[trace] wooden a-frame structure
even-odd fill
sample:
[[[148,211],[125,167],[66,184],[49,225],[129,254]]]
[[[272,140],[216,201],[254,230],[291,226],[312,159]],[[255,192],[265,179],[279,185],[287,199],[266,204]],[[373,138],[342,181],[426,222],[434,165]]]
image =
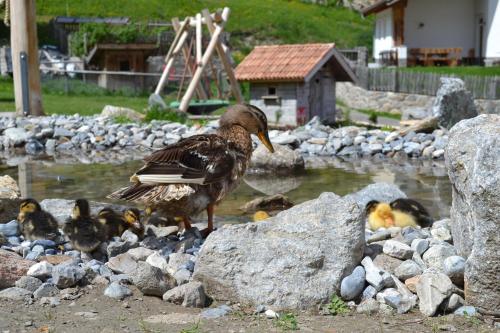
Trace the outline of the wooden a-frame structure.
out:
[[[199,100],[206,100],[208,97],[201,84],[205,69],[210,65],[212,69],[212,73],[219,92],[221,91],[221,84],[215,75],[213,62],[214,50],[217,54],[223,66],[230,83],[232,94],[238,103],[244,102],[242,96],[239,85],[236,79],[227,53],[228,47],[221,42],[220,37],[228,20],[230,9],[226,7],[221,11],[217,11],[211,14],[208,9],[204,9],[193,17],[186,17],[182,22],[177,18],[172,18],[172,25],[176,33],[173,41],[165,58],[165,67],[154,94],[159,96],[162,90],[168,81],[169,74],[174,64],[175,59],[182,51],[182,57],[185,62],[185,67],[184,72],[181,78],[181,88],[186,77],[192,78],[180,101],[179,110],[183,112],[187,111],[189,104],[195,92]],[[205,50],[202,49],[203,45],[202,40],[203,30],[203,26],[206,26],[211,38]],[[193,53],[192,45],[186,45],[190,32],[194,33],[195,48]]]

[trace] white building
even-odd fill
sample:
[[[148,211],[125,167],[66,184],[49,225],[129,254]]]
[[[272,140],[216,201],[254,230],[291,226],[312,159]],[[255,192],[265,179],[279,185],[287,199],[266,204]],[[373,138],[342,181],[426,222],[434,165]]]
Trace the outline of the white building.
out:
[[[362,10],[363,15],[376,14],[376,23],[374,37],[373,57],[378,63],[381,59],[381,55],[390,51],[397,53],[400,63],[404,64],[411,54],[410,49],[416,49],[443,48],[447,49],[456,48],[463,59],[483,59],[487,65],[500,62],[500,0],[381,0]]]

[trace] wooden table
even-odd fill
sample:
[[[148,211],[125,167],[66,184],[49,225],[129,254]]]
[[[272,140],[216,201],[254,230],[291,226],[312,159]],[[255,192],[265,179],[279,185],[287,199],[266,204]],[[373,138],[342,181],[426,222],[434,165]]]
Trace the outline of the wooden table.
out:
[[[411,66],[421,65],[426,66],[434,66],[438,65],[453,66],[457,66],[461,57],[462,48],[411,48],[409,50],[408,65]]]

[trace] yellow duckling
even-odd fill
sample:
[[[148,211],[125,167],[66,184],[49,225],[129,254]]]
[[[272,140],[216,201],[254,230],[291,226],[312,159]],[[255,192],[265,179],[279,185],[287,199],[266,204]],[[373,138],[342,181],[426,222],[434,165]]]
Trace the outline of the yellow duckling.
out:
[[[64,233],[68,237],[72,244],[74,249],[84,252],[91,252],[98,248],[101,243],[106,240],[106,230],[101,223],[90,215],[90,209],[88,201],[84,199],[77,199],[71,217],[68,219],[63,228]]]
[[[256,222],[257,222],[268,219],[270,217],[268,213],[264,211],[257,211],[253,216],[253,221]]]
[[[38,202],[34,199],[28,198],[21,201],[20,208],[17,220],[20,222],[21,227],[21,231],[25,239],[29,240],[44,239],[48,239],[53,240],[60,235],[58,228],[58,224],[55,218],[49,213],[43,210]]]
[[[385,203],[381,203],[377,201],[370,201],[366,206],[365,211],[368,218],[368,223],[372,231],[374,231],[380,228],[387,228],[395,225],[394,215],[391,208],[389,204]]]

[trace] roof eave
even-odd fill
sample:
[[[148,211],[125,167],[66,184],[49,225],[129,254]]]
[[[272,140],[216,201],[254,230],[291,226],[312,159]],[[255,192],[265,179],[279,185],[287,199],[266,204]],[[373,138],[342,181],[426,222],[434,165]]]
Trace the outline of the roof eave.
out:
[[[365,17],[370,15],[376,13],[380,12],[391,7],[395,4],[401,0],[381,0],[361,10],[361,14]]]

